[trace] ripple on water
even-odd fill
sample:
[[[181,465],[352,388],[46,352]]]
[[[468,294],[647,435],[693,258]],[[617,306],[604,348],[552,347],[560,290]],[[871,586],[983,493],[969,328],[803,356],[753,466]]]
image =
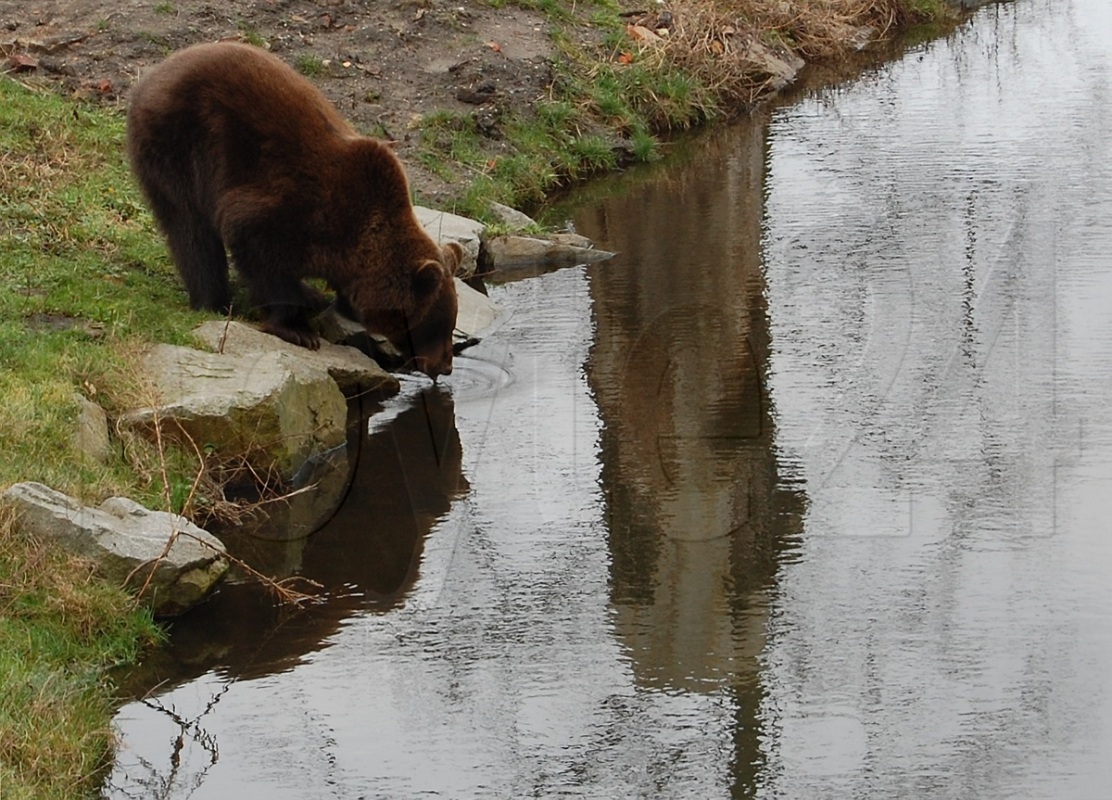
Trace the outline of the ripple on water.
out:
[[[454,359],[453,371],[449,377],[443,380],[451,389],[453,396],[456,400],[465,400],[489,396],[514,382],[513,374],[499,362],[473,354],[461,354]]]

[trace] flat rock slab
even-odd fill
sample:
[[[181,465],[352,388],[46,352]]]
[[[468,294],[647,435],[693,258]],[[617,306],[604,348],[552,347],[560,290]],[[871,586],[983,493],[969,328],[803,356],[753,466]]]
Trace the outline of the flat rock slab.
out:
[[[429,235],[440,244],[455,242],[461,246],[464,252],[464,257],[457,272],[458,277],[465,278],[475,275],[481,244],[481,239],[485,226],[481,222],[447,212],[439,211],[415,205],[414,210],[419,222]]]
[[[484,242],[484,267],[496,271],[511,270],[516,268],[542,266],[555,267],[594,263],[612,258],[614,253],[593,248],[588,240],[582,237],[562,237],[542,238],[512,235],[503,235],[490,238]]]
[[[153,405],[123,414],[119,423],[125,428],[150,433],[157,420],[168,435],[183,434],[199,448],[213,447],[222,455],[244,458],[260,475],[275,473],[288,482],[307,461],[346,442],[346,400],[336,383],[323,368],[307,365],[305,357],[274,349],[259,353],[211,353],[162,343],[149,349],[142,359],[150,384]]]
[[[196,339],[214,352],[233,355],[251,356],[270,351],[281,352],[302,361],[306,367],[324,369],[345,393],[368,393],[382,397],[394,396],[400,388],[397,378],[387,372],[372,359],[354,347],[323,341],[319,350],[313,351],[287,342],[242,322],[212,320],[202,324],[193,331]]]
[[[3,503],[16,510],[16,529],[23,535],[59,545],[68,551],[93,563],[98,573],[111,582],[142,592],[141,598],[157,616],[174,616],[182,613],[204,598],[227,572],[228,564],[224,546],[218,539],[179,515],[148,509],[125,497],[111,497],[97,508],[84,505],[75,499],[42,484],[29,482],[12,485],[2,496]]]
[[[457,279],[456,284],[458,299],[458,306],[456,326],[456,340],[467,340],[480,338],[501,314],[501,309],[485,295],[463,282]]]

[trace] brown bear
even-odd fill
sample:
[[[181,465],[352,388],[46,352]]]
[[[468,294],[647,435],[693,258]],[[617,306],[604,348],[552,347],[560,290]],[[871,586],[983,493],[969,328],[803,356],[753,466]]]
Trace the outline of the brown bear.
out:
[[[326,301],[323,295],[302,281],[311,277],[326,280],[367,329],[386,335],[418,369],[432,377],[450,373],[457,298],[453,277],[463,252],[456,243],[441,247],[426,234],[415,216],[402,164],[386,143],[358,135],[311,83],[273,55],[249,45],[225,42],[187,47],[146,72],[133,90],[128,115],[127,147],[131,166],[160,226],[194,308],[228,312],[231,304],[227,256],[229,251],[268,332],[290,342],[316,350],[320,341],[308,324],[309,315]]]

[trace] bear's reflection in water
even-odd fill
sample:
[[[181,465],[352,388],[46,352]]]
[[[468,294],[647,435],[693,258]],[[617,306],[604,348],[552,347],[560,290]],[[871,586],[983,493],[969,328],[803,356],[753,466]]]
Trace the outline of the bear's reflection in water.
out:
[[[441,387],[430,386],[406,398],[404,407],[386,424],[370,425],[361,419],[359,439],[349,449],[357,461],[345,501],[328,522],[309,538],[290,542],[273,542],[226,533],[230,551],[254,565],[286,564],[284,571],[320,584],[314,591],[328,601],[297,609],[283,608],[256,582],[225,583],[210,600],[171,624],[169,643],[148,655],[138,667],[117,677],[126,698],[166,691],[211,670],[230,678],[250,678],[294,668],[306,654],[327,646],[327,640],[351,614],[367,611],[384,611],[398,606],[416,582],[425,539],[434,524],[448,511],[452,500],[468,490],[461,469],[462,454],[451,394]]]

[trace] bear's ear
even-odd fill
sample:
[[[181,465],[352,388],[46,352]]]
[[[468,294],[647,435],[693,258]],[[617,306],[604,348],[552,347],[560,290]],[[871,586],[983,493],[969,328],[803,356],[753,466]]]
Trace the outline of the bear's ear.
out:
[[[447,268],[449,275],[456,275],[463,258],[463,250],[461,245],[456,242],[450,242],[442,247],[442,251],[444,259],[444,266]]]
[[[412,283],[414,291],[418,297],[428,297],[436,292],[446,277],[445,269],[438,261],[429,259],[422,262],[416,269],[412,278]]]

